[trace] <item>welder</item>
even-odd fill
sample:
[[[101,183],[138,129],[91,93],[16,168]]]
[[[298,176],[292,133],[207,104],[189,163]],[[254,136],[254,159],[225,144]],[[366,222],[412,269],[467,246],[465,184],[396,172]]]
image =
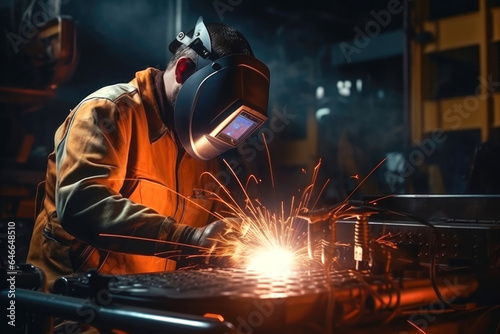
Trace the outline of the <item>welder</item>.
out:
[[[180,245],[209,248],[228,226],[225,222],[213,217],[215,183],[205,172],[215,173],[219,167],[217,156],[237,146],[266,121],[269,89],[269,69],[255,57],[249,43],[239,31],[222,23],[205,24],[200,17],[194,29],[187,33],[180,32],[168,48],[174,54],[164,71],[152,68],[139,71],[129,83],[107,86],[89,95],[74,108],[56,132],[54,150],[49,156],[45,183],[40,187],[41,195],[27,261],[46,273],[49,288],[57,277],[85,271],[92,268],[106,274],[143,273],[174,269],[176,264],[164,255],[184,249]]]

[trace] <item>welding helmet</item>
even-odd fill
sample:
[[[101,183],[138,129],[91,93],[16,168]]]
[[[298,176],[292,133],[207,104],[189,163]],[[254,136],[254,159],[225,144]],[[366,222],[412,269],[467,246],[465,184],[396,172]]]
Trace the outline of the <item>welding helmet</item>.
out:
[[[182,32],[178,34],[176,39],[168,47],[173,54],[182,43],[194,50],[198,56],[195,72],[184,82],[179,91],[174,110],[174,119],[177,135],[183,147],[192,157],[203,160],[211,159],[237,146],[260,127],[267,119],[267,110],[269,90],[269,70],[266,65],[254,57],[246,54],[232,54],[218,58],[214,56],[208,31],[200,16],[193,31],[186,34]]]

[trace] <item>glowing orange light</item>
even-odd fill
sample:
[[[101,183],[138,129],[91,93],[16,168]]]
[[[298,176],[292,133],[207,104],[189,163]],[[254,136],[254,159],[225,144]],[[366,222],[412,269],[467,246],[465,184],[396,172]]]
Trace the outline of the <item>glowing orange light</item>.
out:
[[[247,268],[248,270],[255,271],[261,274],[274,277],[279,276],[288,276],[293,271],[295,259],[293,252],[279,248],[271,248],[269,249],[265,249],[259,250],[249,262]]]
[[[203,317],[208,318],[216,319],[220,321],[220,322],[224,322],[224,320],[225,320],[223,316],[219,314],[209,313],[205,313],[203,316]]]

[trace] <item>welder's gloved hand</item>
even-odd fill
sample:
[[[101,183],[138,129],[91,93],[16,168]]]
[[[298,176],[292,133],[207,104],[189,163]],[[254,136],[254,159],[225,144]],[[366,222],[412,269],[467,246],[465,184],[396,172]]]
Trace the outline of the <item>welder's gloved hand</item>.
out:
[[[220,238],[226,231],[228,227],[225,221],[219,220],[202,227],[195,228],[195,227],[186,226],[182,232],[179,239],[179,243],[202,247],[208,248],[208,249],[215,245]]]
[[[222,239],[232,238],[238,234],[240,221],[233,218],[228,218],[213,222],[204,227],[197,228],[184,225],[177,225],[180,232],[179,237],[177,242],[187,246],[180,246],[181,253],[177,259],[177,268],[208,265],[209,266],[224,267],[228,265],[229,256],[220,256],[217,251],[215,253],[211,252],[213,246],[221,246],[217,243]],[[191,248],[187,245],[196,246]],[[203,247],[201,249],[197,247]]]

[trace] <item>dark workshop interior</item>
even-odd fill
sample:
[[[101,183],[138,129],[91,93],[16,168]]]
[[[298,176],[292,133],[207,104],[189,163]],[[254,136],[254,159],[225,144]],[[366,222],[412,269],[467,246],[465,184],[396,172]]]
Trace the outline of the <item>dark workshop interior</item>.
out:
[[[0,0],[0,268],[3,333],[135,333],[146,330],[152,333],[436,333],[500,333],[500,0],[312,0],[308,1],[244,0]],[[200,16],[207,23],[222,23],[235,28],[247,38],[255,57],[269,69],[268,89],[257,83],[257,75],[267,75],[242,57],[230,86],[264,92],[268,107],[259,108],[247,91],[234,99],[239,107],[227,120],[203,135],[202,141],[220,149],[220,131],[230,135],[228,122],[245,119],[252,127],[232,150],[224,149],[215,159],[221,167],[213,176],[219,190],[179,194],[185,202],[211,201],[222,202],[212,214],[226,225],[221,240],[206,248],[200,261],[201,246],[174,246],[173,267],[162,271],[105,271],[110,255],[126,252],[84,239],[87,232],[73,233],[71,220],[106,227],[115,234],[128,211],[108,206],[97,216],[61,214],[75,205],[62,199],[69,153],[56,151],[55,175],[64,180],[48,187],[48,157],[55,148],[69,148],[71,136],[62,137],[55,132],[90,94],[105,86],[130,83],[137,73],[151,67],[165,72],[172,56],[169,46],[179,33],[192,30]],[[54,242],[72,252],[83,244],[101,257],[94,267],[75,266],[52,282],[28,254],[40,210],[48,210],[46,196],[55,191],[54,208],[40,237],[47,238],[53,217],[68,239]],[[291,252],[290,264],[281,257],[261,272],[270,255],[260,257],[262,248]],[[216,89],[216,84],[197,93],[217,92],[204,99],[218,99],[239,89]],[[91,194],[92,183],[79,197],[90,209],[102,202]],[[222,74],[218,58],[209,60],[213,82]],[[125,187],[107,194],[130,202]],[[191,227],[207,236],[206,222],[197,221]],[[155,215],[177,219],[177,210],[171,214],[152,207]],[[144,249],[133,253],[150,258],[165,258]],[[128,172],[136,153],[130,153],[122,162]],[[64,266],[56,258],[47,260],[54,269]],[[98,154],[88,158],[89,165],[100,164]],[[84,151],[91,139],[80,136],[81,147]],[[186,145],[175,133],[172,145]],[[183,101],[180,97],[168,110],[176,110]],[[139,224],[130,235],[141,237]],[[161,161],[145,161],[146,165],[162,165]],[[230,106],[216,115],[229,115]],[[158,192],[156,200],[169,201]],[[176,167],[185,160],[178,154]],[[191,45],[198,59],[203,56]],[[112,262],[117,269],[124,263]]]

